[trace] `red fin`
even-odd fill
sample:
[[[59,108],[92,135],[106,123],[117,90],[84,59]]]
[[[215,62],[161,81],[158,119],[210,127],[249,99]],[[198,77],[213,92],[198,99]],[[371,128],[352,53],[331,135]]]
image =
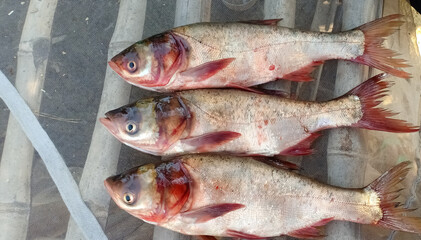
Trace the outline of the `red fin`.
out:
[[[276,168],[278,168],[286,170],[299,170],[300,168],[299,166],[294,163],[281,159],[277,158],[261,157],[254,157],[255,160],[265,163]]]
[[[279,19],[272,19],[260,20],[256,20],[240,21],[240,23],[254,24],[259,25],[268,25],[275,26],[282,20],[284,19],[281,18]]]
[[[228,131],[221,131],[219,132],[215,132],[193,137],[182,139],[182,143],[192,146],[196,147],[196,151],[201,152],[209,151],[221,145],[240,137],[241,135],[240,133]]]
[[[325,225],[329,222],[335,219],[332,216],[332,218],[329,218],[323,219],[318,222],[317,222],[311,226],[296,230],[287,234],[288,235],[297,238],[306,238],[313,239],[325,237],[320,233],[320,227]]]
[[[392,201],[399,197],[399,190],[392,191],[392,188],[403,180],[410,170],[409,166],[410,162],[406,161],[399,164],[394,167],[385,173],[369,185],[366,189],[371,189],[375,191],[380,199],[380,208],[382,209],[383,215],[382,219],[378,220],[377,224],[386,228],[396,230],[416,233],[421,234],[421,218],[402,216],[405,214],[413,210],[411,209],[406,209],[402,208],[399,202]]]
[[[247,87],[239,85],[234,83],[229,83],[231,84],[225,85],[230,88],[235,88],[246,91],[259,94],[263,94],[263,92],[256,88],[251,87]]]
[[[384,74],[379,74],[367,80],[347,93],[347,95],[354,95],[358,96],[362,106],[362,110],[363,114],[362,118],[356,123],[351,126],[356,127],[391,132],[415,132],[419,130],[419,128],[408,123],[402,120],[394,119],[389,118],[397,114],[382,108],[374,108],[382,102],[379,99],[383,97],[387,89],[390,84],[385,81],[381,81],[388,75],[383,73]]]
[[[261,88],[247,87],[239,85],[232,83],[231,83],[227,85],[227,87],[240,89],[246,91],[255,93],[259,94],[263,94],[274,95],[286,98],[289,98],[289,93],[281,90],[273,90]]]
[[[294,72],[289,73],[283,76],[282,75],[282,79],[291,80],[289,81],[303,82],[312,81],[313,79],[310,75],[314,68],[321,64],[323,64],[323,61],[315,61],[310,64]]]
[[[404,71],[395,69],[399,67],[409,67],[410,65],[406,64],[404,59],[400,59],[392,58],[398,54],[392,50],[381,47],[385,37],[390,35],[401,26],[405,22],[397,20],[403,15],[398,14],[394,14],[373,21],[365,24],[357,28],[363,32],[365,36],[365,47],[364,54],[352,60],[356,62],[371,66],[401,78],[411,78],[410,74]]]
[[[218,240],[214,237],[212,236],[200,235],[202,236],[196,236],[200,239],[198,240]]]
[[[280,90],[276,90],[260,88],[259,90],[264,94],[272,95],[281,97],[286,98],[291,98],[291,96],[289,92],[284,91]]]
[[[265,237],[261,237],[256,235],[244,233],[242,232],[229,229],[226,231],[226,235],[230,237],[233,237],[247,239],[265,239]]]
[[[235,60],[235,58],[226,58],[224,59],[217,60],[215,61],[207,62],[198,66],[188,69],[180,73],[183,77],[190,77],[199,82],[205,80],[219,72],[221,70],[228,66],[231,62]]]
[[[184,217],[191,218],[195,218],[195,223],[202,223],[224,215],[232,211],[234,211],[242,208],[246,206],[245,205],[233,203],[225,203],[223,204],[219,204],[207,206],[198,209],[192,210],[182,213],[183,218]]]
[[[297,144],[287,149],[278,154],[280,155],[295,156],[312,154],[314,150],[312,149],[311,148],[312,143],[322,134],[318,133],[311,133],[310,136],[309,136]]]

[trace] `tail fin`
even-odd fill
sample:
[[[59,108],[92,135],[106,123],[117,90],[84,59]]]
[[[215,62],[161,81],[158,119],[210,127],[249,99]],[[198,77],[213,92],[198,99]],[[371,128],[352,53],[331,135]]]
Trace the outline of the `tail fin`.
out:
[[[398,59],[392,58],[398,55],[397,53],[392,50],[381,47],[385,37],[391,35],[400,26],[405,22],[397,20],[403,15],[398,14],[394,14],[373,21],[365,24],[357,28],[363,32],[365,36],[365,47],[364,54],[352,60],[359,63],[371,66],[401,78],[411,78],[410,74],[404,71],[395,69],[401,67],[409,67],[410,65],[406,64],[404,59]]]
[[[410,162],[402,162],[385,173],[369,185],[367,188],[374,190],[377,194],[380,200],[380,207],[382,211],[383,215],[382,217],[376,224],[390,229],[409,232],[417,233],[421,233],[421,218],[403,216],[404,214],[414,210],[415,209],[403,209],[399,202],[394,202],[395,199],[399,197],[399,190],[392,191],[391,188],[392,188],[403,180],[409,171]]]
[[[419,128],[410,124],[403,120],[393,119],[391,117],[397,114],[382,108],[374,108],[381,103],[380,98],[384,97],[390,84],[386,81],[381,81],[388,75],[383,73],[375,76],[367,80],[347,93],[347,95],[355,95],[359,97],[363,114],[362,118],[356,123],[351,126],[375,130],[400,133],[407,132],[415,132],[419,130]]]

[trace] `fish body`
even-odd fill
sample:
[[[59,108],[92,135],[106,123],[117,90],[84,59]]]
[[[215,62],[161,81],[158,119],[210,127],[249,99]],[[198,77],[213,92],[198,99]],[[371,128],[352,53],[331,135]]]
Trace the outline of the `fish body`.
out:
[[[255,239],[285,235],[306,238],[320,237],[320,233],[315,227],[321,226],[332,220],[350,221],[365,224],[377,224],[394,229],[419,233],[421,229],[421,220],[403,217],[393,211],[396,205],[392,201],[397,193],[390,189],[393,185],[402,180],[408,170],[408,162],[398,165],[366,188],[356,189],[347,189],[326,185],[297,174],[291,171],[275,168],[252,158],[214,155],[186,155],[154,166],[148,165],[148,172],[136,168],[125,173],[106,179],[105,184],[114,201],[123,209],[136,217],[178,232],[189,235],[202,235],[235,237]],[[137,188],[140,178],[145,179],[144,175],[149,176],[147,185],[142,184]],[[130,205],[122,197],[129,193]],[[394,220],[401,220],[387,225],[392,215]],[[134,189],[147,189],[142,191],[131,191]]]
[[[241,155],[262,155],[266,156],[281,155],[302,155],[311,153],[310,143],[319,136],[318,132],[324,129],[339,127],[359,127],[394,132],[411,132],[419,130],[401,120],[389,119],[393,114],[380,108],[373,108],[380,103],[377,98],[382,97],[388,83],[382,80],[386,76],[382,74],[371,78],[342,97],[326,102],[308,102],[294,100],[277,96],[230,89],[209,89],[182,91],[165,96],[141,100],[133,104],[108,112],[101,121],[115,137],[124,143],[137,149],[155,155],[177,155],[190,153],[213,152],[223,152]],[[133,132],[128,131],[129,125],[137,130]]]
[[[130,83],[140,87],[161,92],[180,90],[204,88],[249,87],[282,78],[294,81],[311,81],[309,73],[318,65],[329,59],[345,59],[369,65],[401,77],[408,78],[409,74],[395,68],[407,66],[402,59],[393,59],[393,51],[380,47],[384,37],[391,34],[402,22],[396,20],[400,15],[391,15],[346,32],[332,33],[309,32],[277,26],[276,24],[254,24],[237,22],[231,23],[198,23],[179,27],[138,42],[123,51],[111,59],[110,66],[122,77]]]

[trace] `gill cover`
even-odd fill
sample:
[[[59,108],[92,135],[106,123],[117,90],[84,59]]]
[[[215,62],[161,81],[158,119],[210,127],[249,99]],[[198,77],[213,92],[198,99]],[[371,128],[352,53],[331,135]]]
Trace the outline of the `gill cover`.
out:
[[[109,62],[110,67],[118,73],[123,78],[130,83],[140,87],[155,87],[167,85],[177,70],[184,70],[187,63],[187,55],[189,51],[189,47],[186,41],[180,36],[169,31],[161,34],[155,35],[147,39],[137,42],[112,58]]]
[[[191,116],[189,111],[179,96],[166,96],[139,100],[135,103],[130,104],[106,113],[106,118],[99,119],[115,137],[125,144],[141,151],[156,155],[161,155],[177,141],[184,132],[189,132],[190,128]]]
[[[124,173],[107,178],[104,183],[109,193],[118,206],[134,216],[151,223],[160,223],[164,222],[176,214],[180,212],[190,196],[190,178],[187,171],[181,162],[176,160],[171,162],[161,163],[156,167],[152,164],[147,165],[131,169]]]

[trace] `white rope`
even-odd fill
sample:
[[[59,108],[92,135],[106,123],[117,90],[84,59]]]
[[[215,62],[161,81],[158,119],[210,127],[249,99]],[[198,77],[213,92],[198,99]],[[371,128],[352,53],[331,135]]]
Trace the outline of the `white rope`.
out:
[[[47,169],[72,217],[83,233],[86,239],[107,239],[107,238],[97,220],[82,200],[78,187],[60,154],[49,137],[36,118],[28,106],[24,101],[15,88],[0,70],[0,96],[8,107],[11,112],[16,119],[34,147],[38,152],[44,162]]]

